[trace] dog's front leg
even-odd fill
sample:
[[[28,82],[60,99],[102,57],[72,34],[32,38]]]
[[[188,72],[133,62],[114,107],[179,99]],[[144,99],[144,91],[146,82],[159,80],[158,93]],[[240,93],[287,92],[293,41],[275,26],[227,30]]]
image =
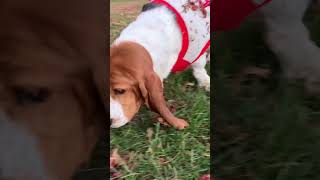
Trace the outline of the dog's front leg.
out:
[[[210,92],[210,77],[207,72],[205,68],[207,61],[207,53],[206,53],[202,55],[197,61],[192,64],[193,75],[196,79],[199,87],[203,87],[206,91]]]
[[[280,61],[286,77],[290,79],[304,79],[306,82],[306,87],[311,91],[320,91],[320,86],[316,84],[320,82],[320,48],[309,38],[309,33],[302,20],[306,10],[309,4],[309,0],[275,0],[260,11],[265,15],[265,19],[267,30],[267,41],[270,47],[278,57]]]

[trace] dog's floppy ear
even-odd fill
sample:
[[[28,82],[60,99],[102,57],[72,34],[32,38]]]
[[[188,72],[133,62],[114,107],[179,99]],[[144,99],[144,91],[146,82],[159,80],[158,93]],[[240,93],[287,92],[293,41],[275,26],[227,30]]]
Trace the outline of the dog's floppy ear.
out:
[[[160,114],[163,119],[171,125],[179,129],[182,129],[188,126],[188,124],[185,120],[177,118],[172,114],[166,104],[166,102],[163,93],[163,89],[161,80],[153,70],[148,70],[148,72],[145,72],[143,79],[139,82],[139,86],[141,93],[148,108],[157,113]]]

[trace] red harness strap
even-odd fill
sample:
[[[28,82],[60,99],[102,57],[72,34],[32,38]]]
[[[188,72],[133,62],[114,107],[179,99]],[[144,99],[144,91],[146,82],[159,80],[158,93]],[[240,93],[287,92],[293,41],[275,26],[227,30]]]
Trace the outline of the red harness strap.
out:
[[[203,55],[210,45],[210,40],[209,40],[201,51],[197,58],[191,63],[185,60],[184,57],[188,49],[189,45],[189,34],[185,23],[182,17],[178,11],[166,1],[164,0],[151,0],[152,3],[155,3],[164,5],[176,15],[177,22],[181,31],[182,35],[182,46],[180,51],[178,57],[176,64],[173,66],[172,71],[173,73],[185,70],[186,68],[197,60]],[[200,8],[205,8],[208,6],[210,6],[210,0],[206,0],[205,3],[202,3]]]
[[[213,10],[213,16],[211,25],[211,29],[213,29],[213,31],[219,31],[233,29],[239,27],[242,21],[253,12],[257,9],[263,6],[271,1],[272,0],[214,0],[213,3],[212,12]]]

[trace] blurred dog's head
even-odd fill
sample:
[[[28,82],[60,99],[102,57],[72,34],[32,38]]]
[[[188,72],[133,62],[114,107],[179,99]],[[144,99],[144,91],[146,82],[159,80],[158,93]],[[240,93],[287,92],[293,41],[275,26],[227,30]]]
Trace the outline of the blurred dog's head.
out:
[[[89,158],[91,151],[104,127],[100,123],[105,122],[106,114],[103,104],[105,88],[104,83],[107,73],[104,73],[106,63],[104,39],[105,35],[104,28],[105,22],[98,19],[103,14],[87,13],[88,8],[97,12],[102,5],[95,2],[75,1],[65,2],[61,0],[50,2],[45,2],[38,0],[33,0],[28,2],[17,0],[0,3],[0,10],[1,14],[0,23],[3,27],[0,31],[0,148],[0,176],[16,179],[70,179],[77,168]]]

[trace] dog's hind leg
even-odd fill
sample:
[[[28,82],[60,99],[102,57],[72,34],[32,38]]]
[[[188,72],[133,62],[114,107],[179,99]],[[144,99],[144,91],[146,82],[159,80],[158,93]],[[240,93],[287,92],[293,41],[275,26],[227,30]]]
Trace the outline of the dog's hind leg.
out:
[[[267,41],[270,47],[279,59],[286,77],[290,79],[304,79],[306,82],[306,87],[310,90],[319,90],[316,84],[320,82],[320,48],[310,39],[308,30],[303,23],[303,17],[309,5],[310,1],[308,0],[275,0],[260,10],[265,17],[265,19],[267,30]]]
[[[209,92],[210,90],[210,77],[207,72],[205,68],[207,61],[207,53],[204,53],[197,61],[192,64],[193,75],[196,79],[199,87],[203,87],[205,90]]]

